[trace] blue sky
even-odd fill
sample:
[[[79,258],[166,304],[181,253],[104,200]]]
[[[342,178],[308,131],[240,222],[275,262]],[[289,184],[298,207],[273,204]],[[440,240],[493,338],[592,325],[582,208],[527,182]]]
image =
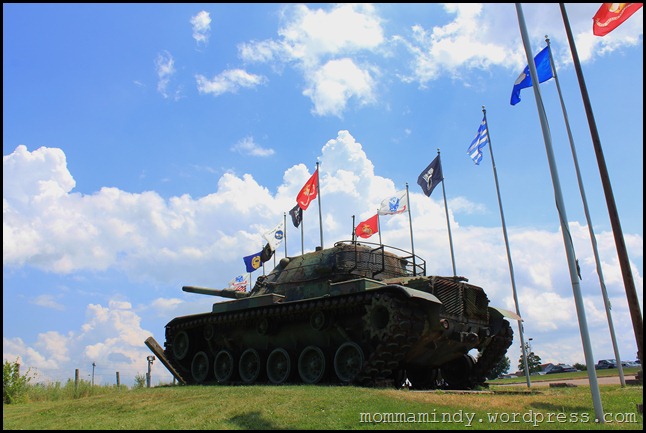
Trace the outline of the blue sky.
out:
[[[510,106],[511,87],[527,63],[514,4],[456,5],[428,4],[255,4],[3,4],[3,359],[19,360],[43,381],[68,380],[77,368],[88,378],[96,361],[96,382],[113,384],[116,370],[127,385],[147,369],[145,339],[152,334],[163,345],[165,324],[175,316],[205,312],[220,299],[181,292],[183,284],[222,288],[245,269],[242,257],[257,252],[263,245],[261,234],[277,225],[295,204],[296,195],[320,162],[321,206],[325,247],[350,238],[353,214],[358,222],[373,216],[382,200],[409,185],[415,253],[426,259],[428,275],[453,274],[442,190],[425,197],[415,180],[440,150],[458,275],[485,289],[492,305],[515,311],[489,148],[477,167],[466,153],[486,109],[526,337],[531,337],[534,351],[546,362],[585,362],[545,147],[533,89],[521,90],[521,103]],[[592,18],[600,4],[566,4],[596,121],[643,311],[643,9],[604,38],[592,35]],[[558,4],[525,5],[523,9],[534,55],[550,41],[579,160],[622,358],[635,360],[636,346],[595,154]],[[553,79],[539,85],[550,128],[573,243],[582,271],[581,285],[595,359],[614,357],[589,235],[556,86]],[[410,250],[410,225],[404,215],[381,217],[383,243]],[[319,242],[318,203],[304,213],[304,250],[311,251]],[[300,234],[287,222],[287,255],[300,254]],[[153,366],[153,383],[170,381],[170,376],[159,362]],[[517,327],[514,323],[515,342],[508,352],[514,369],[520,353]]]

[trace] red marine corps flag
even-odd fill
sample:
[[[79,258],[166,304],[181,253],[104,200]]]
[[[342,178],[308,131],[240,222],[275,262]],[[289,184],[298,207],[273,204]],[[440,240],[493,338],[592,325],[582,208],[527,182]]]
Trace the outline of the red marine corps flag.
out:
[[[633,14],[642,7],[643,3],[603,3],[602,5],[593,18],[593,33],[597,36],[605,36],[616,28],[625,21]]]
[[[318,167],[317,169],[303,187],[299,193],[296,200],[299,206],[302,210],[306,210],[313,199],[317,197],[318,187]]]
[[[363,222],[359,223],[355,229],[355,233],[357,237],[368,238],[374,234],[378,232],[379,228],[378,227],[378,214],[377,214]]]

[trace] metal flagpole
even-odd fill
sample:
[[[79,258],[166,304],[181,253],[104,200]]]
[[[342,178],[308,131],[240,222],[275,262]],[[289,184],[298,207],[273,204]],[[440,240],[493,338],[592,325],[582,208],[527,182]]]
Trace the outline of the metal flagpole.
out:
[[[515,282],[514,271],[510,251],[508,237],[500,192],[496,166],[495,163],[491,138],[490,137],[488,123],[486,119],[486,111],[484,105],[482,108],[486,130],[487,138],[489,145],[494,176],[500,212],[504,239],[506,248],[514,301],[515,302],[516,314],[520,317],[522,317],[520,312],[516,286]],[[523,357],[525,374],[526,378],[527,386],[531,388],[531,383],[527,353],[525,345],[522,319],[518,321],[519,332],[521,343],[521,349]]]
[[[377,228],[379,235],[379,241],[380,245],[383,245],[382,242],[381,228],[380,225],[379,208],[377,211]]]
[[[355,239],[355,235],[356,237],[355,228],[356,230],[355,223],[355,215],[352,215],[352,231],[351,238],[354,243]]]
[[[603,411],[595,368],[593,352],[592,351],[583,301],[581,294],[575,254],[567,222],[568,221],[561,191],[559,178],[552,147],[551,138],[540,91],[539,81],[533,54],[529,45],[528,36],[521,4],[516,2],[516,7],[521,34],[526,54],[542,130],[553,184],[557,208],[564,242],[579,324],[592,396],[597,422],[604,423]]]
[[[284,212],[284,241],[285,257],[287,257],[287,227],[286,212]]]
[[[605,284],[595,235],[586,197],[582,178],[578,162],[577,154],[560,86],[552,54],[550,48],[549,53],[552,70],[559,96],[569,140],[577,177],[587,223],[589,230],[594,255],[596,264],[596,268],[599,280],[610,331],[613,347],[617,363],[621,386],[625,387],[625,380],[612,319],[611,308]],[[549,39],[546,35],[545,40],[548,46],[550,45]]]
[[[411,210],[410,212],[411,206],[411,202],[409,196],[409,192],[408,183],[406,183],[406,193],[408,210],[409,218],[409,222],[411,241],[411,249],[413,264],[413,276],[417,275],[416,258],[414,248],[413,236],[412,221]]]
[[[454,252],[452,238],[448,208],[445,191],[443,169],[442,171],[442,186],[446,217],[447,221],[448,232],[450,245],[453,274],[455,278],[457,275],[456,268],[454,256]],[[438,158],[440,154],[440,149],[438,147]],[[439,161],[441,165],[441,158]]]
[[[301,208],[301,221],[300,225],[301,233],[301,245],[302,253],[300,254],[304,255],[304,228],[303,230],[304,222],[304,213],[305,213]]]
[[[321,249],[323,249],[323,234],[322,217],[321,204],[320,183],[319,181],[320,177],[319,166],[319,162],[316,163],[317,183],[317,190],[318,204],[319,210],[320,232],[320,239]]]
[[[631,268],[610,180],[600,140],[579,59],[567,16],[564,4],[559,3],[579,83],[585,108],[601,178],[616,246],[630,313],[638,351],[637,355],[643,366],[643,320]]]

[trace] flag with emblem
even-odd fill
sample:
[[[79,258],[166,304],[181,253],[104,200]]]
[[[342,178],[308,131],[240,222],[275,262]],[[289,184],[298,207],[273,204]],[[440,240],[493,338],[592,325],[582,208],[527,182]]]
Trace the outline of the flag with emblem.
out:
[[[382,201],[378,213],[380,215],[386,215],[399,214],[404,212],[408,210],[408,205],[407,194],[406,190],[396,192],[393,196],[387,198]]]
[[[297,196],[296,200],[299,206],[302,210],[306,210],[313,199],[317,197],[318,189],[318,169],[317,169],[303,187]]]
[[[542,83],[552,78],[553,78],[552,68],[550,58],[550,48],[548,45],[536,55],[534,59],[536,69],[539,83]],[[514,84],[511,97],[510,104],[515,105],[521,101],[520,94],[521,89],[525,88],[532,87],[532,80],[529,69],[529,66],[526,66],[523,72],[519,75]]]
[[[417,183],[420,185],[423,191],[426,196],[430,196],[435,187],[443,180],[442,168],[441,166],[440,155],[438,155],[429,165],[418,177]]]
[[[266,232],[262,235],[264,239],[268,242],[272,251],[275,251],[282,241],[284,237],[284,223],[281,221],[277,226],[270,230]]]
[[[243,258],[246,268],[247,272],[252,272],[256,270],[261,267],[262,263],[261,259],[261,255],[263,251],[262,250],[254,254],[244,257]]]
[[[606,35],[615,29],[643,6],[643,3],[603,3],[593,18],[593,34],[597,36],[604,36]]]
[[[378,214],[375,214],[374,216],[358,224],[355,230],[356,237],[367,238],[378,232],[379,228],[378,227]]]
[[[248,282],[246,277],[242,275],[238,275],[233,279],[229,282],[229,288],[238,291],[246,291],[247,286]]]
[[[292,218],[292,221],[295,227],[299,227],[302,221],[303,215],[303,210],[298,204],[288,212]]]

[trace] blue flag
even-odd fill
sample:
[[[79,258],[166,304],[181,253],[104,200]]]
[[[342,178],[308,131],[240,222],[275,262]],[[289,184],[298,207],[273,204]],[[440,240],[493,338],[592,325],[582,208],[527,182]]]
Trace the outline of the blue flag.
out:
[[[488,143],[488,136],[487,125],[484,117],[475,137],[468,148],[467,153],[472,158],[476,165],[480,165],[479,164],[483,158],[482,148]]]
[[[247,256],[243,258],[244,262],[245,263],[247,272],[252,272],[259,268],[262,264],[261,255],[263,251],[260,251],[260,252]]]
[[[539,83],[546,81],[553,77],[552,69],[550,59],[549,45],[535,56],[534,60],[536,67]],[[517,79],[512,90],[511,101],[510,100],[511,105],[516,105],[520,100],[520,90],[528,87],[532,87],[532,81],[528,65]]]
[[[429,165],[418,177],[417,183],[421,186],[425,195],[430,196],[432,192],[436,185],[443,181],[442,167],[441,166],[440,155],[438,155]]]

